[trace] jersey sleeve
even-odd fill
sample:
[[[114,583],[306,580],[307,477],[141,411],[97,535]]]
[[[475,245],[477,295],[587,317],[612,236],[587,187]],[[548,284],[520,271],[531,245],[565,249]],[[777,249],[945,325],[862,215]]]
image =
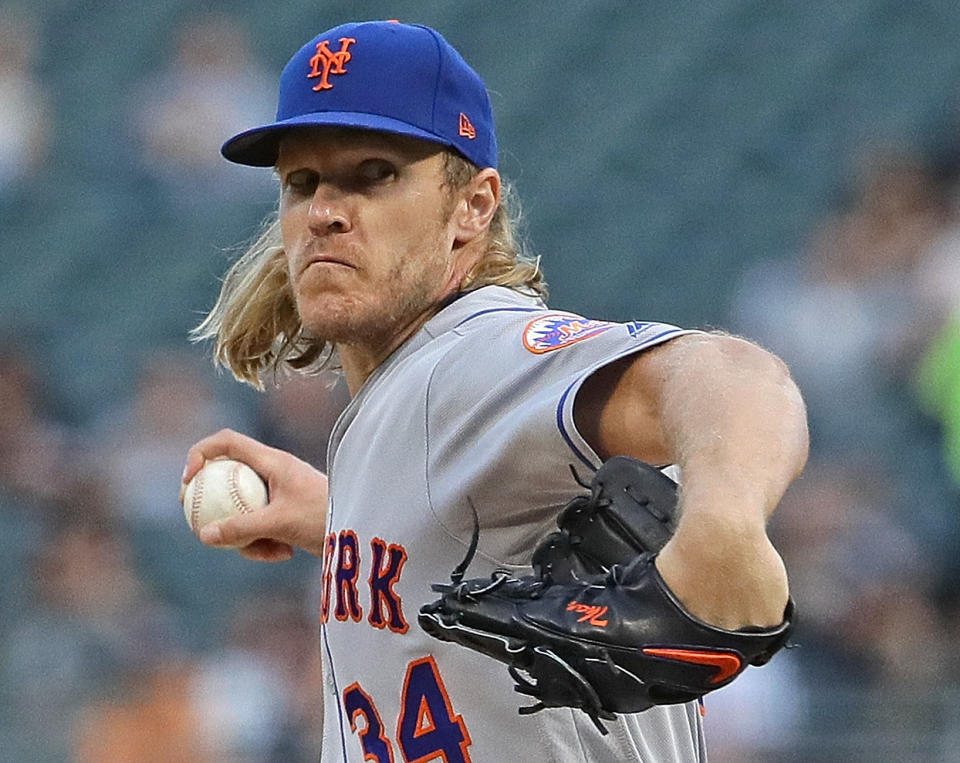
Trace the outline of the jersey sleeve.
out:
[[[581,490],[570,467],[586,482],[602,461],[574,426],[573,407],[581,384],[597,369],[620,358],[653,347],[690,331],[662,323],[645,322],[617,323],[593,320],[565,313],[546,311],[526,314],[484,315],[456,327],[456,336],[432,372],[427,392],[427,482],[430,486],[430,504],[439,521],[461,542],[470,537],[473,505],[481,525],[480,554],[499,565],[526,565],[538,540],[551,529],[557,510]]]

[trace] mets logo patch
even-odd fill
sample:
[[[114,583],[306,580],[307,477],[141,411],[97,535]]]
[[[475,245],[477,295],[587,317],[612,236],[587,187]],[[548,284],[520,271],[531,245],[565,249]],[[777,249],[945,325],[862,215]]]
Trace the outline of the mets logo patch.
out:
[[[523,332],[523,345],[531,352],[540,354],[559,349],[583,340],[588,339],[612,328],[615,324],[585,318],[569,314],[550,314],[538,318],[528,323]]]

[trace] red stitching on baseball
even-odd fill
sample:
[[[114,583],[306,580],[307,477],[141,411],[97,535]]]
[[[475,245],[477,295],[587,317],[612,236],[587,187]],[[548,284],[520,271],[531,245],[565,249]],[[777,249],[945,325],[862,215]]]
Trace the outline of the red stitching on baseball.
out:
[[[230,496],[238,513],[249,513],[253,510],[243,499],[240,493],[239,486],[239,475],[242,464],[238,461],[231,471],[228,483]]]
[[[199,530],[198,526],[199,522],[200,505],[202,498],[204,478],[203,477],[203,469],[194,477],[194,486],[191,503],[191,516],[190,525],[196,534]]]

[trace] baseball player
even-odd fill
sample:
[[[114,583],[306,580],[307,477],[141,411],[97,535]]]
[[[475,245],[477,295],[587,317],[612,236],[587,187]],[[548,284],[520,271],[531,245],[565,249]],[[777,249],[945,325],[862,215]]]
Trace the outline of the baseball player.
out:
[[[317,35],[293,56],[281,74],[277,120],[230,138],[221,151],[231,162],[275,168],[282,186],[278,219],[227,275],[218,301],[196,334],[214,341],[216,359],[254,387],[280,370],[340,366],[353,397],[331,434],[326,476],[290,455],[235,432],[222,431],[199,442],[188,452],[184,482],[208,459],[226,455],[250,463],[268,482],[271,502],[264,511],[220,521],[202,530],[201,541],[265,561],[284,560],[299,546],[323,559],[320,639],[324,676],[324,761],[693,761],[706,757],[697,702],[658,703],[642,712],[609,714],[602,730],[574,704],[522,716],[509,672],[481,651],[435,639],[422,628],[417,612],[437,594],[430,590],[468,557],[470,577],[530,573],[532,552],[555,525],[560,510],[606,459],[619,454],[683,472],[682,511],[675,533],[647,566],[669,598],[703,628],[776,630],[784,621],[789,592],[784,565],[765,533],[765,522],[806,459],[807,435],[803,403],[782,362],[744,340],[645,321],[614,324],[548,308],[539,265],[518,253],[497,168],[497,146],[490,104],[482,80],[443,38],[430,28],[393,22],[348,23]]]

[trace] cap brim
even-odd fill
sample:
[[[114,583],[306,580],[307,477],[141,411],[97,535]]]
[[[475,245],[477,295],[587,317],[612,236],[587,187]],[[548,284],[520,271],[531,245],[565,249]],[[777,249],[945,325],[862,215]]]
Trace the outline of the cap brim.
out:
[[[244,131],[227,140],[221,148],[221,154],[231,162],[258,167],[272,167],[276,165],[281,137],[290,130],[304,127],[325,126],[351,127],[398,134],[422,139],[456,148],[448,140],[427,131],[404,122],[383,116],[356,112],[320,112],[301,115]]]

